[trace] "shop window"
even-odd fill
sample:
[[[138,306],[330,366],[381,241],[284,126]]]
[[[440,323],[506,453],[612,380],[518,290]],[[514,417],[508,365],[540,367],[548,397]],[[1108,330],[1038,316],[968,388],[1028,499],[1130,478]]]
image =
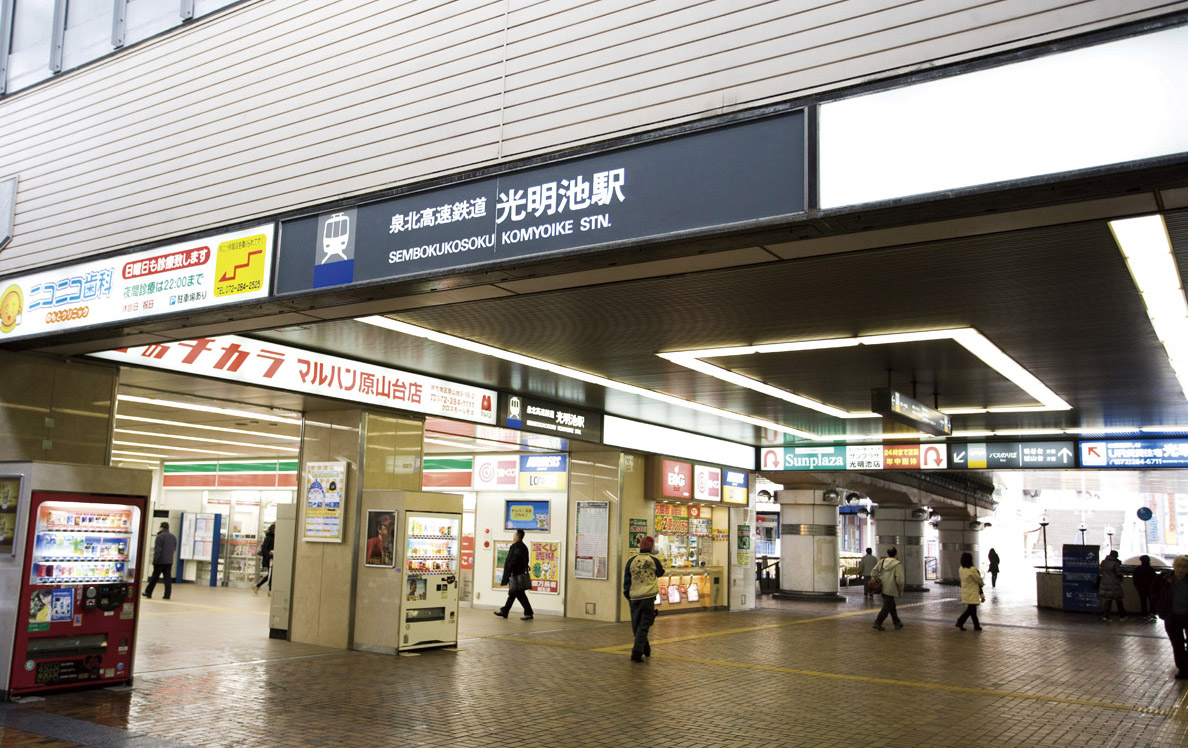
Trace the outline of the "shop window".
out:
[[[112,0],[69,0],[66,11],[66,21],[63,48],[62,68],[65,70],[73,68],[100,57],[112,51],[113,47],[111,39],[112,34],[113,4]]]
[[[126,19],[126,31],[123,45],[128,46],[181,24],[180,4],[179,0],[127,0]]]
[[[54,7],[54,0],[15,0],[12,19],[12,32],[7,69],[7,92],[11,92],[31,85],[50,76],[50,60]]]

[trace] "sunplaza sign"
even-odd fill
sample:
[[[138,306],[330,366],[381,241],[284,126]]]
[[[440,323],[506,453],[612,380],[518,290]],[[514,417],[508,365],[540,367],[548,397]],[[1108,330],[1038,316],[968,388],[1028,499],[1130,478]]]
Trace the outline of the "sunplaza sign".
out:
[[[338,210],[282,223],[276,293],[281,294],[454,271],[508,261],[700,233],[708,230],[789,216],[805,211],[805,114],[800,111],[648,142]]]
[[[486,424],[495,424],[497,395],[494,391],[340,357],[239,336],[220,336],[109,351],[89,355],[116,362],[169,370],[173,372],[232,381]]]
[[[228,304],[267,298],[271,289],[274,224],[263,224],[244,230],[221,233],[196,240],[10,278],[0,282],[0,341],[73,330],[118,322],[138,321],[164,315],[188,313]]]

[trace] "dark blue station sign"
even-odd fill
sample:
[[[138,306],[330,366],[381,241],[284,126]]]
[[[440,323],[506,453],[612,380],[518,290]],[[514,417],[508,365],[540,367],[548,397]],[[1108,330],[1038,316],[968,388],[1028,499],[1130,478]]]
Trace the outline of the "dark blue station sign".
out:
[[[794,215],[805,210],[805,116],[801,111],[634,145],[326,213],[281,223],[276,292],[282,294],[362,283],[434,275],[508,262],[702,234],[736,225]]]

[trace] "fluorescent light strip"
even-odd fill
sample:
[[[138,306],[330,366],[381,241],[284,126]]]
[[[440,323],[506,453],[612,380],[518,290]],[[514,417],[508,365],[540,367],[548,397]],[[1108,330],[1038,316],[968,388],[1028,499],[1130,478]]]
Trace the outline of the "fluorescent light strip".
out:
[[[143,463],[147,465],[158,465],[160,461],[154,460],[119,457],[113,457],[111,462],[125,463],[132,462],[139,463]]]
[[[732,412],[588,373],[450,335],[426,329],[381,316],[369,316],[355,319],[359,322],[422,338],[443,344],[583,381],[599,386],[658,401],[687,408],[766,429],[811,439],[816,438],[814,434],[770,421]]]
[[[274,450],[297,453],[300,449],[292,447],[286,447],[208,438],[169,434],[165,433],[141,431],[116,428],[113,433],[118,433],[195,442],[221,444],[266,450]]]
[[[1134,282],[1146,307],[1152,325],[1165,350],[1183,393],[1188,398],[1188,309],[1166,226],[1161,214],[1109,221],[1109,227],[1126,261]]]
[[[1020,406],[985,408],[964,408],[942,409],[945,414],[995,413],[1068,410],[1071,406],[972,327],[947,329],[769,344],[660,353],[659,357],[716,378],[828,415],[847,419],[880,417],[875,413],[846,411],[764,383],[707,362],[705,358],[838,348],[857,345],[878,345],[936,340],[953,340],[1042,404],[1038,406]]]
[[[1145,426],[1138,429],[1140,431],[1146,433],[1173,433],[1188,432],[1188,425],[1174,426]]]
[[[300,426],[301,420],[248,411],[224,408],[208,405],[200,405],[182,402],[119,394],[117,400],[158,406],[162,407],[242,417]]]
[[[168,455],[157,455],[157,454],[123,450],[112,450],[112,454],[133,455],[158,458],[163,460],[168,459]]]
[[[116,420],[126,420],[138,422],[189,428],[227,433],[242,434],[252,436],[257,436],[280,440],[300,441],[300,437],[283,434],[276,434],[272,433],[197,424],[161,419],[133,416],[117,413]]]
[[[176,447],[155,444],[113,440],[113,445],[143,447],[161,449],[172,451],[189,452],[203,454],[231,456],[236,456],[240,454],[235,452],[225,452],[213,450]]]

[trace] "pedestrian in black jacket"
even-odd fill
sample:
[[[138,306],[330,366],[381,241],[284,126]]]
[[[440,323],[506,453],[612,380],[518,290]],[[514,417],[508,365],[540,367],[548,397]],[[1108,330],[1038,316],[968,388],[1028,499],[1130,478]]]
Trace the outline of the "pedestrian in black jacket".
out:
[[[515,540],[510,548],[505,561],[501,584],[509,587],[508,597],[504,605],[493,614],[506,619],[514,602],[518,600],[525,612],[520,620],[533,620],[533,610],[526,593],[531,585],[529,570],[529,551],[523,542],[524,532],[521,528],[515,531]]]
[[[1139,598],[1143,618],[1148,621],[1154,621],[1156,610],[1155,601],[1153,595],[1155,591],[1156,573],[1150,562],[1149,555],[1141,555],[1140,564],[1135,570],[1132,577],[1135,588]]]
[[[1177,556],[1173,562],[1173,573],[1170,579],[1162,578],[1156,582],[1159,615],[1164,621],[1165,630],[1173,650],[1174,661],[1177,667],[1176,679],[1188,679],[1188,556]]]

